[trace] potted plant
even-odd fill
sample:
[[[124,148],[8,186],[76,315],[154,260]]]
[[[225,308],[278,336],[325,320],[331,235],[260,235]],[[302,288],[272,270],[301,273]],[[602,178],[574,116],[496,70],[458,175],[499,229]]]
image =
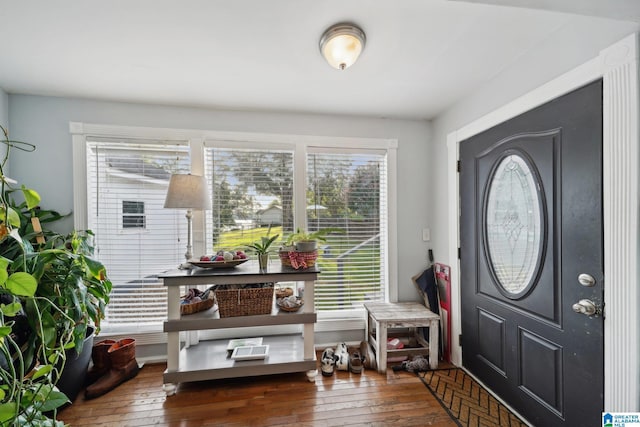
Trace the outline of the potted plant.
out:
[[[252,252],[258,255],[259,267],[261,272],[266,272],[270,252],[272,252],[271,247],[275,241],[280,235],[277,234],[271,237],[267,236],[262,236],[260,240],[252,243],[246,246],[247,250]]]
[[[296,232],[288,236],[285,242],[285,245],[293,245],[298,252],[312,252],[316,250],[318,241],[326,242],[327,235],[331,233],[337,233],[344,234],[344,229],[332,227],[326,227],[310,233],[299,228],[297,228]]]
[[[63,426],[62,422],[56,420],[56,410],[69,401],[68,396],[58,390],[56,384],[65,368],[71,349],[81,353],[89,329],[95,327],[98,331],[111,288],[104,265],[92,258],[91,233],[73,232],[65,237],[48,230],[40,231],[37,225],[42,217],[44,223],[63,217],[56,213],[39,209],[40,197],[37,192],[23,186],[19,189],[11,188],[16,183],[3,173],[12,148],[30,151],[36,149],[33,145],[10,140],[6,130],[1,127],[7,152],[0,166],[0,425],[32,425]],[[15,193],[23,195],[24,203],[17,204],[14,198]]]

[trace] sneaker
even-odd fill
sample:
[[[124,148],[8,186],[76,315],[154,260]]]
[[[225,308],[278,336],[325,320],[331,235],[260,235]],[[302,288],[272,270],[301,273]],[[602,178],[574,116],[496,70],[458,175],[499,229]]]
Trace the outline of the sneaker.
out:
[[[363,340],[360,344],[360,352],[364,368],[376,370],[377,366],[375,355],[369,343]]]
[[[347,346],[345,342],[338,344],[335,352],[336,358],[336,369],[344,371],[349,371],[349,355]]]
[[[359,374],[362,372],[363,368],[363,363],[361,355],[359,351],[355,351],[350,355],[349,364],[349,368],[352,373]]]
[[[323,376],[331,376],[333,375],[337,357],[334,353],[334,351],[332,348],[328,348],[323,351],[321,362],[321,372]]]

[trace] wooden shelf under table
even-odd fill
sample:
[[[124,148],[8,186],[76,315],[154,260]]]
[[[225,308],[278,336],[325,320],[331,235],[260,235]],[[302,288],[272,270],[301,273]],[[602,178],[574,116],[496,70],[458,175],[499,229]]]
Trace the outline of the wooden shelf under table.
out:
[[[163,378],[165,383],[174,383],[274,374],[293,372],[302,372],[316,369],[316,361],[315,356],[309,360],[304,360],[304,340],[300,334],[292,334],[288,335],[266,336],[263,339],[263,344],[269,345],[269,353],[265,359],[247,360],[238,361],[227,357],[228,339],[222,340],[200,341],[198,345],[181,349],[179,356],[179,369],[174,372],[165,371]]]

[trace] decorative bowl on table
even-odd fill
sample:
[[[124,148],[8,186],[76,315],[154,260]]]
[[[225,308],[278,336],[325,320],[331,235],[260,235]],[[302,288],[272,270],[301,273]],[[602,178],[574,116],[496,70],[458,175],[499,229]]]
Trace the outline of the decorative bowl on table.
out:
[[[222,261],[207,261],[191,260],[188,262],[192,265],[202,268],[212,269],[221,268],[219,269],[226,268],[232,268],[245,262],[249,259],[236,259],[238,260]]]
[[[295,312],[299,310],[304,304],[304,299],[292,295],[287,297],[281,298],[276,299],[276,304],[280,310],[290,312]]]
[[[198,259],[194,259],[187,261],[192,265],[202,268],[232,268],[247,261],[248,259],[246,255],[243,251],[229,251],[219,250],[216,254],[210,255],[203,255]]]

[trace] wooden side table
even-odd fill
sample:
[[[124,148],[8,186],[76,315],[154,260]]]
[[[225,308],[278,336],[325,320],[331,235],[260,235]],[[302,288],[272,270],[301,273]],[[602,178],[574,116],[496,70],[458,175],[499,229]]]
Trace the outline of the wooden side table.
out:
[[[367,311],[367,317],[365,333],[365,338],[374,349],[379,373],[385,373],[387,368],[387,355],[400,356],[428,355],[430,368],[435,370],[438,366],[439,328],[440,317],[421,304],[412,302],[406,303],[394,303],[368,302],[363,305]],[[413,332],[419,347],[413,348],[406,348],[395,350],[387,350],[387,342],[388,330],[393,328],[410,328]],[[417,328],[429,326],[429,341],[427,342]]]

